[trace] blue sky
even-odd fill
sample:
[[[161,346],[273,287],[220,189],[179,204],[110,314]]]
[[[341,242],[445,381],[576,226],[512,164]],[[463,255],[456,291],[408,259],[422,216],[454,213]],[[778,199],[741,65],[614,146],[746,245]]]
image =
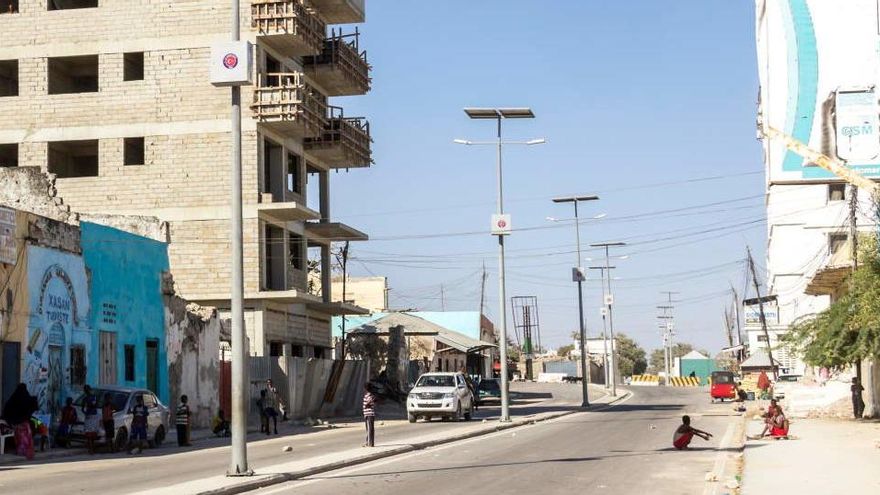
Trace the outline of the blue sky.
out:
[[[615,328],[635,338],[648,350],[661,345],[656,317],[663,290],[677,291],[677,339],[716,351],[726,343],[721,322],[730,284],[743,288],[746,244],[750,245],[763,266],[765,239],[762,161],[755,129],[757,87],[753,3],[699,0],[606,2],[594,1],[500,1],[399,2],[368,0],[367,22],[359,27],[373,70],[373,89],[367,96],[335,99],[351,116],[367,115],[371,122],[375,167],[333,174],[333,217],[371,234],[372,241],[352,245],[352,274],[389,276],[391,306],[441,310],[441,285],[447,309],[479,309],[481,265],[489,271],[486,294],[487,314],[498,321],[496,241],[487,232],[495,204],[494,148],[454,145],[453,138],[492,139],[495,127],[488,121],[469,121],[461,110],[467,106],[531,106],[538,118],[506,122],[505,139],[547,138],[543,146],[509,146],[504,153],[506,209],[515,228],[541,228],[517,232],[508,239],[508,296],[538,295],[543,344],[553,347],[567,343],[570,332],[577,328],[576,286],[569,279],[575,260],[573,223],[548,221],[545,217],[572,218],[571,208],[549,201],[559,195],[597,193],[602,200],[582,206],[583,218],[606,213],[604,218],[582,222],[582,244],[619,239],[633,244],[616,252],[626,260],[614,260]],[[588,330],[592,337],[602,328],[598,312],[602,294],[595,274],[586,284],[585,303]],[[599,263],[600,252],[585,250],[586,265]]]

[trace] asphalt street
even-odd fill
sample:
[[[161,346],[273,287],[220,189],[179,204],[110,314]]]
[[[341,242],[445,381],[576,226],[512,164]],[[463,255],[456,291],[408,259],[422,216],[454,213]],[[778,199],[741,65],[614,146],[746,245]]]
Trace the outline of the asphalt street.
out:
[[[260,490],[260,494],[358,494],[423,493],[440,494],[517,493],[552,494],[593,493],[653,495],[704,493],[706,473],[712,471],[717,459],[726,453],[718,446],[735,417],[730,404],[711,404],[704,389],[663,388],[634,388],[635,395],[629,400],[599,412],[578,413],[554,420],[379,461],[284,484],[273,488]],[[691,414],[694,426],[715,434],[708,442],[697,438],[690,451],[675,451],[670,442],[683,414]]]
[[[212,438],[199,441],[192,448],[179,448],[171,441],[156,449],[149,449],[139,456],[121,454],[99,454],[92,456],[81,454],[37,462],[0,465],[0,493],[19,493],[57,495],[61,486],[61,493],[119,494],[173,485],[195,479],[211,477],[225,472],[229,461],[229,438]],[[248,455],[251,468],[259,471],[261,467],[299,459],[307,459],[330,452],[341,451],[359,446],[363,442],[364,430],[361,422],[350,422],[330,430],[325,427],[284,429],[291,434],[269,437],[252,433],[249,440]],[[512,389],[518,397],[512,408],[512,415],[520,416],[553,410],[571,408],[580,403],[580,386],[571,385],[534,384],[516,384]],[[455,430],[461,423],[435,421],[412,424],[398,420],[382,420],[381,416],[377,429],[377,442],[381,444],[404,444],[414,435]],[[475,420],[497,420],[499,407],[495,405],[480,408]],[[289,445],[293,449],[288,453],[282,452],[282,448]]]

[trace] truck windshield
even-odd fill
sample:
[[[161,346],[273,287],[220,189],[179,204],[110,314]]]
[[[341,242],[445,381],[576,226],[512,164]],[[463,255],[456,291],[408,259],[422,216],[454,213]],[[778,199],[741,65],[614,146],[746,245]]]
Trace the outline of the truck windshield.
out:
[[[423,375],[415,386],[420,387],[455,387],[455,382],[453,376],[449,375]]]

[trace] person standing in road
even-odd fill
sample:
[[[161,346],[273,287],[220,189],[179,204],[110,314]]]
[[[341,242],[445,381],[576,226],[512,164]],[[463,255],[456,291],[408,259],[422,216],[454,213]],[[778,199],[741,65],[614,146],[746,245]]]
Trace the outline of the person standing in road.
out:
[[[860,419],[863,417],[865,406],[862,396],[862,392],[864,388],[861,384],[858,377],[853,377],[852,380],[851,391],[853,410],[853,412],[855,419]]]
[[[188,402],[188,396],[183,394],[180,398],[180,402],[176,410],[175,419],[178,441],[178,446],[191,446],[189,435],[189,431],[191,412]]]
[[[766,373],[762,370],[759,375],[757,385],[761,392],[760,398],[764,400],[771,398],[769,392],[771,385],[770,381]]]
[[[372,392],[368,382],[364,387],[365,392],[363,398],[363,413],[366,429],[366,441],[363,447],[374,447],[375,431],[375,413],[376,397]]]
[[[137,395],[135,404],[129,412],[132,416],[131,427],[131,445],[133,446],[129,452],[132,455],[136,450],[139,455],[142,451],[144,446],[147,442],[147,423],[149,412],[148,408],[143,404],[143,395]]]

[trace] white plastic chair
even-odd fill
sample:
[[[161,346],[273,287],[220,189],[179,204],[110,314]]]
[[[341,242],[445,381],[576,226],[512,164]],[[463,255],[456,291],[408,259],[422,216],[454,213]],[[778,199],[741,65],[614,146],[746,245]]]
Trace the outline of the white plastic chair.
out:
[[[4,421],[0,420],[0,455],[5,455],[5,449],[6,439],[14,437],[14,429]],[[4,433],[4,431],[8,431],[8,433]]]

